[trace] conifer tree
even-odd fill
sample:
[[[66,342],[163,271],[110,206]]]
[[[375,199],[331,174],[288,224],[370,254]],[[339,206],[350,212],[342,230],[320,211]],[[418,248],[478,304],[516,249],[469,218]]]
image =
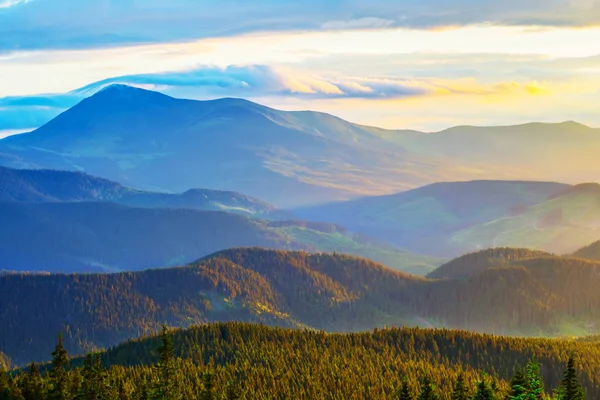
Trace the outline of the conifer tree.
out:
[[[214,375],[210,372],[206,371],[203,375],[202,380],[203,384],[203,388],[198,399],[203,400],[215,400],[215,396],[214,391],[215,390],[214,383]]]
[[[439,396],[437,393],[436,387],[430,379],[429,375],[425,375],[421,383],[421,388],[418,400],[439,400]]]
[[[532,360],[527,364],[526,373],[526,385],[527,383],[525,400],[544,400],[545,393],[544,386],[540,371],[540,364],[536,360]]]
[[[473,398],[473,400],[493,400],[495,399],[495,395],[489,384],[487,383],[485,378],[482,378],[479,382],[477,386],[476,392]]]
[[[582,387],[578,380],[576,368],[576,364],[575,360],[573,356],[571,356],[568,361],[563,380],[561,384],[562,388],[563,400],[585,400],[585,395]]]
[[[63,336],[60,332],[56,347],[52,354],[52,359],[51,368],[49,372],[49,379],[50,387],[48,395],[48,400],[66,400],[69,398],[68,389],[68,379],[67,368],[69,363],[68,354],[63,344]]]
[[[452,395],[451,400],[467,400],[470,398],[468,394],[468,391],[466,385],[464,373],[461,372],[458,376],[454,386]]]
[[[241,392],[239,388],[232,379],[227,384],[225,390],[225,400],[237,400],[241,399]]]
[[[414,396],[410,387],[409,382],[407,377],[404,377],[399,391],[397,395],[397,400],[414,400]]]
[[[508,395],[506,396],[506,400],[516,400],[523,399],[527,392],[527,382],[524,370],[520,368],[516,370],[516,371],[513,377],[510,382],[510,387]]]
[[[158,387],[153,392],[153,397],[159,400],[173,400],[178,398],[176,391],[174,359],[174,347],[173,342],[166,325],[163,325],[160,337],[161,344],[158,349],[159,359],[157,366],[159,374],[157,383]]]
[[[43,380],[38,367],[35,362],[30,365],[29,370],[25,377],[23,381],[22,392],[25,400],[36,400],[44,398],[44,389]]]

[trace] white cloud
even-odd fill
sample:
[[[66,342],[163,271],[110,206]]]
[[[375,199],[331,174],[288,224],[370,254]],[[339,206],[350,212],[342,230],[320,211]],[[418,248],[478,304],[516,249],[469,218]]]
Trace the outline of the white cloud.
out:
[[[0,0],[0,9],[5,8],[9,8],[15,6],[19,4],[27,3],[32,0]]]
[[[366,17],[362,18],[343,21],[330,21],[322,24],[322,28],[328,30],[342,30],[357,29],[380,28],[384,28],[392,26],[396,22],[393,20],[391,20],[374,17]]]

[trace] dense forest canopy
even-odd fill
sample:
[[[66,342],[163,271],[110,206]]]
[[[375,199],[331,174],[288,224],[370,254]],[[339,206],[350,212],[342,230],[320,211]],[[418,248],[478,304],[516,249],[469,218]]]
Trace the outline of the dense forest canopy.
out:
[[[351,334],[327,334],[321,331],[278,329],[265,326],[230,322],[206,325],[170,332],[164,329],[160,335],[126,342],[105,352],[69,361],[60,337],[53,353],[52,363],[41,367],[33,365],[8,378],[0,376],[0,392],[5,385],[3,400],[54,399],[58,391],[62,399],[87,398],[150,399],[335,399],[394,400],[423,399],[471,399],[479,400],[516,399],[517,391],[533,399],[543,399],[570,400],[584,400],[584,389],[588,399],[599,398],[600,348],[597,343],[564,340],[509,338],[458,331],[411,329],[387,329]]]
[[[156,330],[162,323],[182,327],[205,322],[237,320],[289,327],[308,327],[338,332],[357,331],[387,326],[411,326],[459,328],[491,333],[533,336],[583,336],[600,332],[600,264],[592,261],[552,256],[529,258],[515,258],[514,264],[491,267],[469,277],[436,280],[416,277],[397,272],[368,260],[337,254],[317,254],[247,248],[222,251],[184,267],[143,271],[134,273],[65,275],[7,274],[0,276],[0,324],[8,328],[0,338],[0,348],[18,364],[43,360],[52,348],[54,332],[64,331],[66,348],[75,354],[108,346]],[[478,263],[479,257],[473,256],[462,261]]]

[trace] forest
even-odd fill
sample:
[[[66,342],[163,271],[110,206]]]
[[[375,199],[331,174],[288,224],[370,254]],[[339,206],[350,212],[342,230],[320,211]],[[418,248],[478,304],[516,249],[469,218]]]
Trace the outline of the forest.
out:
[[[165,325],[159,334],[146,338],[131,340],[107,351],[70,359],[59,333],[50,363],[40,365],[33,363],[23,369],[0,373],[0,400],[151,399],[224,399],[373,399],[408,400],[521,400],[531,399],[578,400],[597,398],[600,355],[598,345],[582,342],[539,339],[516,339],[445,330],[389,329],[357,334],[332,334],[311,330],[291,330],[243,323],[229,322],[194,327],[187,330],[168,330]]]
[[[127,339],[151,333],[165,323],[174,328],[219,321],[261,322],[273,326],[320,329],[331,332],[353,332],[388,326],[423,326],[465,329],[488,333],[530,336],[584,336],[599,333],[596,327],[600,326],[600,263],[573,258],[552,256],[539,257],[538,253],[507,249],[483,252],[463,258],[464,266],[457,269],[472,271],[468,277],[429,279],[406,275],[368,260],[337,254],[316,254],[250,248],[223,251],[184,267],[113,274],[0,274],[0,324],[7,329],[0,339],[0,349],[18,365],[34,361],[44,361],[53,347],[56,332],[63,331],[66,349],[77,354],[113,346]],[[459,264],[453,263],[440,269],[450,271]],[[503,256],[505,261],[488,261]]]

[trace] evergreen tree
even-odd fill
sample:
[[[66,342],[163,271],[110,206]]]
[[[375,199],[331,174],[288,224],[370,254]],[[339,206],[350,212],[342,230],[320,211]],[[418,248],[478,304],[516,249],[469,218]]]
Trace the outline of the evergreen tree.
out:
[[[576,364],[575,360],[573,356],[571,356],[568,361],[566,370],[564,376],[564,378],[561,384],[563,390],[562,392],[564,396],[563,399],[566,400],[585,400],[585,395],[582,387],[578,380],[576,368]]]
[[[407,377],[404,377],[399,391],[397,395],[397,400],[414,400],[414,396],[410,387],[409,382]]]
[[[527,364],[526,373],[526,385],[527,383],[525,400],[544,400],[545,393],[543,381],[541,375],[540,368],[540,364],[536,360],[532,360]]]
[[[203,375],[202,380],[203,384],[203,388],[199,396],[199,400],[215,400],[215,396],[214,391],[215,390],[214,383],[214,375],[210,372],[206,371]]]
[[[527,392],[527,381],[525,373],[523,369],[519,367],[516,371],[513,377],[510,382],[510,387],[508,395],[506,396],[506,400],[519,400],[523,399]]]
[[[421,383],[421,388],[418,400],[439,400],[439,396],[437,393],[436,387],[430,379],[429,375],[425,375]]]
[[[476,392],[473,398],[473,400],[493,400],[495,399],[495,395],[489,384],[487,383],[485,378],[482,378],[479,382],[477,386]]]
[[[69,364],[68,354],[63,345],[63,336],[61,332],[58,337],[58,341],[55,349],[52,353],[52,359],[51,368],[49,372],[49,380],[50,386],[48,396],[48,400],[64,400],[69,399],[68,386],[68,379],[67,368]]]
[[[467,400],[470,398],[468,394],[468,391],[466,385],[464,373],[461,372],[458,376],[454,386],[452,395],[451,400]]]
[[[169,334],[167,326],[163,324],[160,336],[161,345],[158,349],[159,359],[157,366],[159,374],[157,382],[158,386],[153,392],[153,397],[159,400],[173,400],[178,398],[176,391],[174,359],[174,347],[171,335]]]
[[[235,383],[235,382],[231,380],[227,384],[227,385],[225,389],[225,400],[237,400],[241,399],[241,392],[239,388]]]
[[[22,392],[25,400],[38,400],[44,398],[44,389],[43,380],[38,367],[35,362],[30,365],[29,370],[27,374],[24,378],[22,388]]]

